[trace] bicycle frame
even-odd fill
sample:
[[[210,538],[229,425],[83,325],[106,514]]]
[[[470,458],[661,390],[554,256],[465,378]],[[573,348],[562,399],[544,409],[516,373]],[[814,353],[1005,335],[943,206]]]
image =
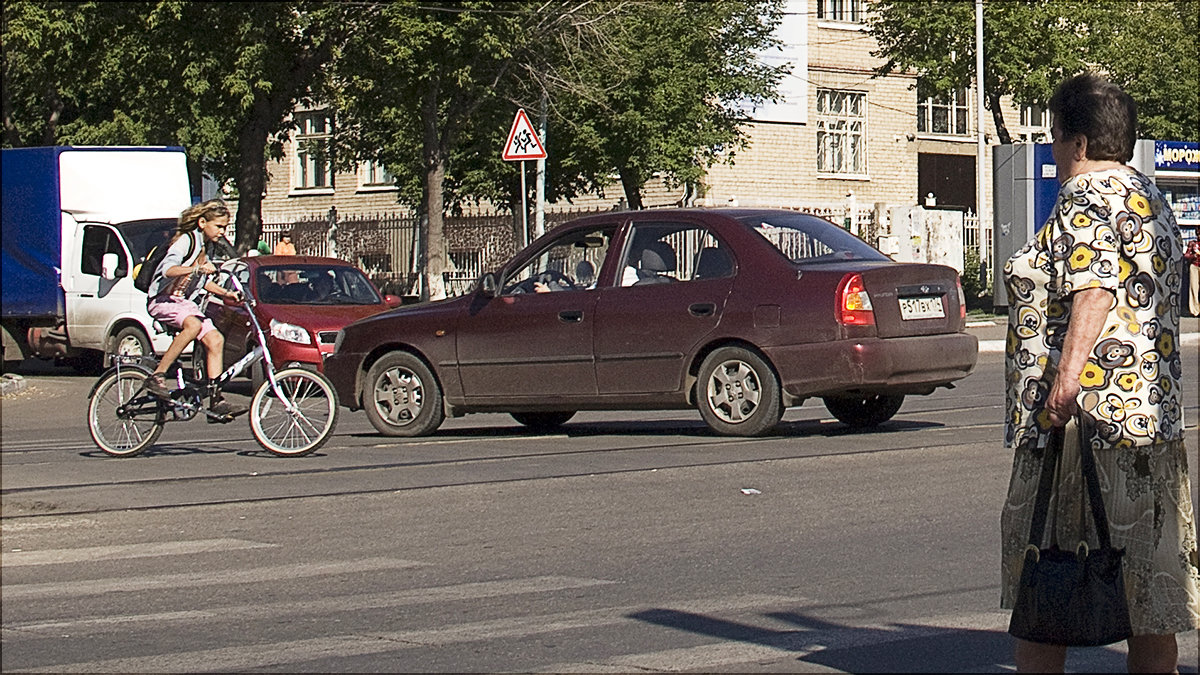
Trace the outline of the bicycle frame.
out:
[[[230,366],[213,380],[218,389],[222,390],[235,377],[239,376],[248,368],[261,361],[266,361],[266,375],[274,393],[289,413],[297,412],[292,402],[279,387],[275,374],[275,366],[270,353],[266,346],[266,335],[254,311],[257,302],[245,289],[235,275],[228,276],[235,288],[241,295],[256,335],[258,344],[247,354]],[[127,357],[116,357],[113,364],[119,373],[122,363],[127,366],[137,363],[141,369],[147,369],[141,362],[143,357],[138,357],[134,360]],[[172,400],[169,404],[175,408],[190,412],[206,412],[194,405],[180,400]],[[186,385],[181,368],[177,372],[177,389],[184,389]]]

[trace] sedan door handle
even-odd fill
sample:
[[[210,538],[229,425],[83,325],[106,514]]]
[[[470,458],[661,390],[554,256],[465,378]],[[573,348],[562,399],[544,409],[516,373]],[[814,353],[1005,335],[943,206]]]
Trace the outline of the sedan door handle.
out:
[[[558,313],[559,320],[565,323],[580,323],[583,319],[583,310],[563,310]]]
[[[691,315],[698,317],[706,317],[714,315],[716,307],[714,303],[696,303],[691,305],[690,305],[688,310]]]

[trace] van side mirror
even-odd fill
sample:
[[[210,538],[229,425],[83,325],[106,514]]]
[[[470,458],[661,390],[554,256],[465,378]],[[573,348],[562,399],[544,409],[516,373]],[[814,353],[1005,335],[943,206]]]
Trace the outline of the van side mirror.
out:
[[[496,277],[494,273],[489,272],[482,275],[479,281],[478,286],[480,295],[491,298],[497,295],[498,290]]]
[[[118,254],[111,252],[102,254],[101,265],[101,277],[106,280],[111,280],[115,279],[118,266]]]

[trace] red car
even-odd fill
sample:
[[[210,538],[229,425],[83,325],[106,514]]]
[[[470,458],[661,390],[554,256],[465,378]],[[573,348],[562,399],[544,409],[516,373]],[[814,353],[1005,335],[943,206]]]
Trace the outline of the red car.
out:
[[[302,256],[270,256],[231,259],[221,266],[220,282],[232,289],[226,275],[235,275],[257,302],[256,314],[268,338],[270,351],[277,368],[296,365],[320,372],[324,370],[324,360],[333,350],[335,337],[340,329],[351,322],[401,305],[397,296],[382,296],[363,272],[350,263],[334,258]],[[255,338],[244,308],[239,304],[227,304],[210,298],[205,311],[225,337],[224,363],[228,366],[253,349]],[[266,374],[259,365],[250,374],[256,385]]]
[[[521,423],[540,429],[558,427],[579,410],[666,409],[696,407],[713,431],[731,435],[760,435],[774,428],[786,408],[819,396],[836,418],[853,426],[874,426],[893,417],[906,395],[927,394],[968,375],[977,363],[977,338],[966,333],[964,298],[956,271],[940,265],[897,263],[830,222],[793,211],[733,209],[658,209],[591,216],[557,227],[526,248],[500,270],[483,275],[472,292],[461,298],[395,309],[345,326],[324,371],[347,407],[365,409],[372,424],[384,435],[411,436],[434,432],[447,413],[509,412]]]

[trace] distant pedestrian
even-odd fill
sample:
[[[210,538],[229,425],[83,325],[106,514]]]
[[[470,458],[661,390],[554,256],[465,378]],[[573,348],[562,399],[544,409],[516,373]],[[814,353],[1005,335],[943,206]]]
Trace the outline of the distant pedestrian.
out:
[[[1188,292],[1187,296],[1189,313],[1193,316],[1200,316],[1200,239],[1194,239],[1189,242],[1186,250],[1185,257],[1187,264],[1184,268],[1188,278]]]
[[[1053,154],[1062,186],[1053,213],[1041,231],[1005,264],[1005,281],[1010,299],[1005,376],[1006,392],[1005,445],[1014,449],[1014,465],[1002,518],[1002,606],[1012,608],[1026,554],[1044,450],[1052,427],[1066,425],[1059,477],[1051,500],[1048,542],[1073,551],[1083,538],[1094,549],[1098,541],[1093,527],[1085,527],[1079,436],[1093,448],[1114,547],[1124,549],[1124,580],[1133,634],[1128,640],[1128,665],[1130,672],[1171,672],[1177,669],[1178,651],[1175,633],[1200,628],[1200,570],[1185,450],[1178,309],[1182,250],[1180,229],[1163,195],[1149,179],[1129,166],[1136,136],[1136,105],[1121,88],[1093,74],[1082,74],[1061,83],[1051,99]],[[1016,640],[1016,668],[1022,672],[1063,672],[1066,650],[1063,646]]]
[[[286,232],[281,235],[280,240],[273,249],[273,253],[276,255],[296,255],[297,251],[295,245],[292,243],[291,232]]]

